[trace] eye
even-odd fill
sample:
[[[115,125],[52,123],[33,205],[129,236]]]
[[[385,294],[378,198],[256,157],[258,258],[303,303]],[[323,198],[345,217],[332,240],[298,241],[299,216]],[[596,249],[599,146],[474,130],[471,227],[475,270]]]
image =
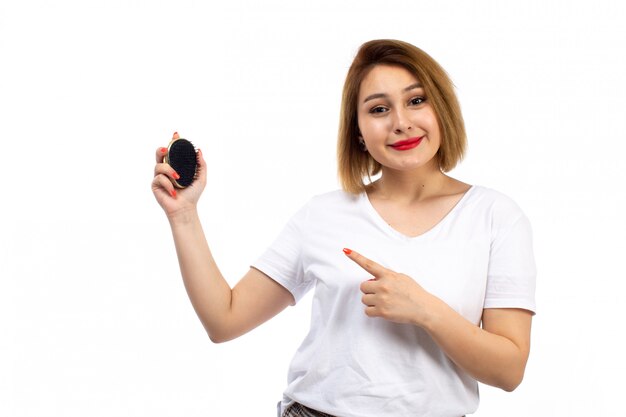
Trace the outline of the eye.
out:
[[[383,106],[375,106],[369,110],[369,113],[375,114],[378,113],[383,113],[387,111],[387,108]]]
[[[419,96],[411,99],[409,103],[412,105],[419,105],[425,102],[427,98]]]

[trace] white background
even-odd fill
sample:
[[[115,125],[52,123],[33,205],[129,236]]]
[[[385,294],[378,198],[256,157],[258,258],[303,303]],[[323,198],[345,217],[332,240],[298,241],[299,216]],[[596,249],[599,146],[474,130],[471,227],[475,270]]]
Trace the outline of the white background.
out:
[[[189,303],[180,278],[169,227],[150,190],[155,148],[166,145],[175,129],[202,149],[209,165],[209,184],[199,206],[209,242],[225,277],[234,285],[297,209],[313,195],[337,188],[335,146],[341,88],[348,67],[360,43],[376,38],[398,38],[418,45],[442,64],[456,84],[469,135],[469,154],[451,176],[502,191],[517,201],[532,221],[539,274],[531,356],[523,384],[513,394],[482,386],[479,416],[625,416],[623,403],[625,254],[624,127],[626,104],[626,7],[622,1],[431,2],[414,1],[119,1],[0,1],[0,213],[0,416],[272,416],[285,384],[288,363],[308,328],[310,297],[246,336],[225,344],[211,345]]]

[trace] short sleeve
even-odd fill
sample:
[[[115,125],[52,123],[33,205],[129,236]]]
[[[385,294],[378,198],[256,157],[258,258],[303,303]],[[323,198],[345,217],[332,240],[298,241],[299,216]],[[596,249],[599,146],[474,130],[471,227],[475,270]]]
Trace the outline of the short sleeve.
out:
[[[306,280],[303,264],[303,249],[306,234],[305,229],[308,216],[308,205],[304,205],[288,222],[275,240],[257,260],[251,266],[259,270],[284,287],[293,295],[296,303],[309,291],[312,286],[310,282]]]
[[[484,308],[520,308],[528,310],[534,314],[536,310],[535,300],[536,268],[533,250],[532,233],[530,222],[525,215],[521,214],[516,217],[514,221],[508,223],[497,230],[491,243],[487,283]]]

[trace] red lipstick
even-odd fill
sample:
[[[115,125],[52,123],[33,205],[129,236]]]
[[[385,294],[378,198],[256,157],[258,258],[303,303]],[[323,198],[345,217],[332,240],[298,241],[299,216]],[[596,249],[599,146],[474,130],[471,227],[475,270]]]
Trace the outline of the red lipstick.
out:
[[[423,138],[423,136],[421,137],[416,137],[403,140],[396,142],[391,145],[390,146],[396,150],[398,150],[402,151],[412,149],[418,146],[421,142]]]

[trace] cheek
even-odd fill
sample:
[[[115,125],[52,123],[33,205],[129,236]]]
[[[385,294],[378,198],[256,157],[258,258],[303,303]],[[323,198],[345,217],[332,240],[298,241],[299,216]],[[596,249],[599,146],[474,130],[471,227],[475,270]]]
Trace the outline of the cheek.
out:
[[[372,119],[364,121],[359,123],[359,128],[362,135],[364,139],[368,140],[375,140],[382,135],[388,130],[387,123],[384,119]]]
[[[434,112],[431,108],[426,114],[425,120],[428,125],[429,130],[433,132],[439,132],[439,124],[437,120],[437,118]]]

